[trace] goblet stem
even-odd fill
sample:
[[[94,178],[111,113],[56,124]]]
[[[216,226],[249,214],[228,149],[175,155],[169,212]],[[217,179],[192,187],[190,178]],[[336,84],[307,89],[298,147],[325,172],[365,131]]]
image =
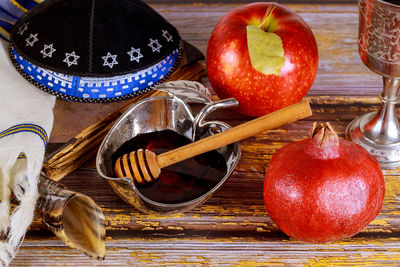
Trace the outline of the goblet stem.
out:
[[[377,158],[382,168],[391,169],[400,166],[400,125],[398,117],[395,110],[395,105],[399,100],[398,93],[400,86],[400,78],[396,78],[384,76],[383,80],[384,84],[384,89],[380,96],[382,101],[382,104],[379,111],[365,114],[353,120],[348,126],[346,130],[346,138],[362,146]]]
[[[400,6],[397,1],[379,0],[358,0],[359,6],[359,40],[358,44],[359,52],[362,62],[371,70],[378,74],[383,76],[384,89],[380,96],[382,101],[380,109],[376,112],[371,112],[354,119],[348,126],[346,130],[346,137],[350,140],[361,145],[377,158],[382,168],[392,169],[390,168],[400,167],[400,123],[395,109],[395,105],[399,100],[398,94],[400,85],[400,42],[398,41],[399,31],[399,27],[395,22],[400,20]]]
[[[374,118],[365,124],[363,128],[363,132],[365,136],[372,141],[377,144],[384,145],[388,145],[400,142],[400,124],[397,116],[395,110],[395,105],[398,101],[398,93],[400,86],[400,79],[383,76],[384,88],[381,97],[382,104],[379,110]]]

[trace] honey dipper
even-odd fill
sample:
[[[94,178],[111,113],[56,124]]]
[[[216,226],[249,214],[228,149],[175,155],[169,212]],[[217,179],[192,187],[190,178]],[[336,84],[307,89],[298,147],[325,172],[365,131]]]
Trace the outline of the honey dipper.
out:
[[[214,135],[209,136],[205,138],[189,144],[158,155],[151,151],[141,149],[125,154],[117,159],[114,167],[116,176],[120,178],[129,177],[138,183],[143,184],[154,181],[160,174],[162,168],[166,167],[209,151],[216,149],[252,136],[287,123],[295,121],[313,115],[306,98],[297,103],[282,109],[247,122]]]

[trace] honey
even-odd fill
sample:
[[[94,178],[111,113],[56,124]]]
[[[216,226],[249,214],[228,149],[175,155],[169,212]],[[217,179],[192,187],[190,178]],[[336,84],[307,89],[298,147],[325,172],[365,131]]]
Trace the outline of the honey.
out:
[[[201,196],[213,188],[227,174],[227,165],[224,157],[215,150],[214,150],[164,168],[158,178],[153,182],[142,185],[136,184],[137,189],[147,198],[158,203],[174,204],[189,201]],[[140,134],[122,144],[112,155],[113,166],[118,158],[127,153],[141,149],[148,149],[157,154],[160,154],[184,145],[191,143],[190,139],[171,130],[162,130],[162,131]]]

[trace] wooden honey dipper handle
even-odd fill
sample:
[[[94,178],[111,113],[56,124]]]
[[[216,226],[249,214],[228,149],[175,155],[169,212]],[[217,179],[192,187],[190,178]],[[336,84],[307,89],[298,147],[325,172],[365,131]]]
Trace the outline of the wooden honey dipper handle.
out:
[[[117,177],[129,177],[140,184],[144,184],[147,182],[151,182],[159,176],[162,168],[198,155],[227,145],[241,140],[287,123],[295,121],[313,115],[307,100],[303,100],[295,104],[274,112],[255,119],[235,127],[192,143],[158,155],[151,151],[141,149],[124,155],[116,160],[115,171]]]
[[[156,164],[160,169],[173,164],[209,151],[216,149],[252,136],[287,123],[295,121],[313,115],[307,99],[304,99],[297,103],[282,109],[247,122],[222,132],[178,148],[159,155],[155,157]]]

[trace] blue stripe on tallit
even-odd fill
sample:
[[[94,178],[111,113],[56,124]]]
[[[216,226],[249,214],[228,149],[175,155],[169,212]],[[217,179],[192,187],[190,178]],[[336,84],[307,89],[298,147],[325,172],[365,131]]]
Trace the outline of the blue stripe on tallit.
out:
[[[41,68],[29,62],[23,58],[13,49],[14,57],[18,66],[29,76],[35,81],[47,88],[63,95],[86,99],[99,99],[120,97],[126,95],[138,92],[149,87],[163,79],[173,67],[177,61],[179,56],[179,49],[175,49],[167,58],[148,68],[132,74],[104,78],[90,77],[80,77],[62,74]]]
[[[18,20],[19,16],[16,16],[14,12],[10,12],[6,9],[4,9],[0,4],[0,18],[14,23]],[[22,14],[24,14],[23,12]]]
[[[6,31],[7,31],[9,34],[13,26],[13,24],[8,21],[0,19],[0,27],[1,27]]]
[[[0,19],[0,37],[8,42],[10,34],[9,36],[9,34],[13,26],[13,24],[11,22]]]
[[[25,12],[30,10],[39,4],[39,3],[33,0],[10,0],[14,5],[17,4],[17,6],[21,6],[19,8],[23,7]]]
[[[0,20],[5,21],[7,21],[11,26],[4,27],[3,25],[0,25],[4,31],[8,32],[8,35],[3,32],[2,32],[0,37],[8,41],[12,26],[20,17],[33,8],[38,5],[41,0],[36,1],[34,0],[0,0]]]
[[[21,124],[15,125],[1,132],[0,133],[0,138],[1,138],[23,132],[29,132],[37,134],[42,140],[44,143],[44,145],[46,145],[48,141],[48,136],[46,132],[41,126],[34,124],[28,123],[24,123],[26,124]]]
[[[10,0],[8,1],[0,0],[0,37],[8,41],[9,39],[9,35],[12,29],[13,25],[18,19],[21,16],[34,7],[39,3],[33,0]],[[26,132],[33,133],[39,136],[42,140],[46,147],[48,140],[48,136],[45,130],[41,126],[34,124],[27,123],[15,125],[1,132],[0,133],[0,138],[20,133]],[[21,158],[26,157],[25,154],[20,154]]]

